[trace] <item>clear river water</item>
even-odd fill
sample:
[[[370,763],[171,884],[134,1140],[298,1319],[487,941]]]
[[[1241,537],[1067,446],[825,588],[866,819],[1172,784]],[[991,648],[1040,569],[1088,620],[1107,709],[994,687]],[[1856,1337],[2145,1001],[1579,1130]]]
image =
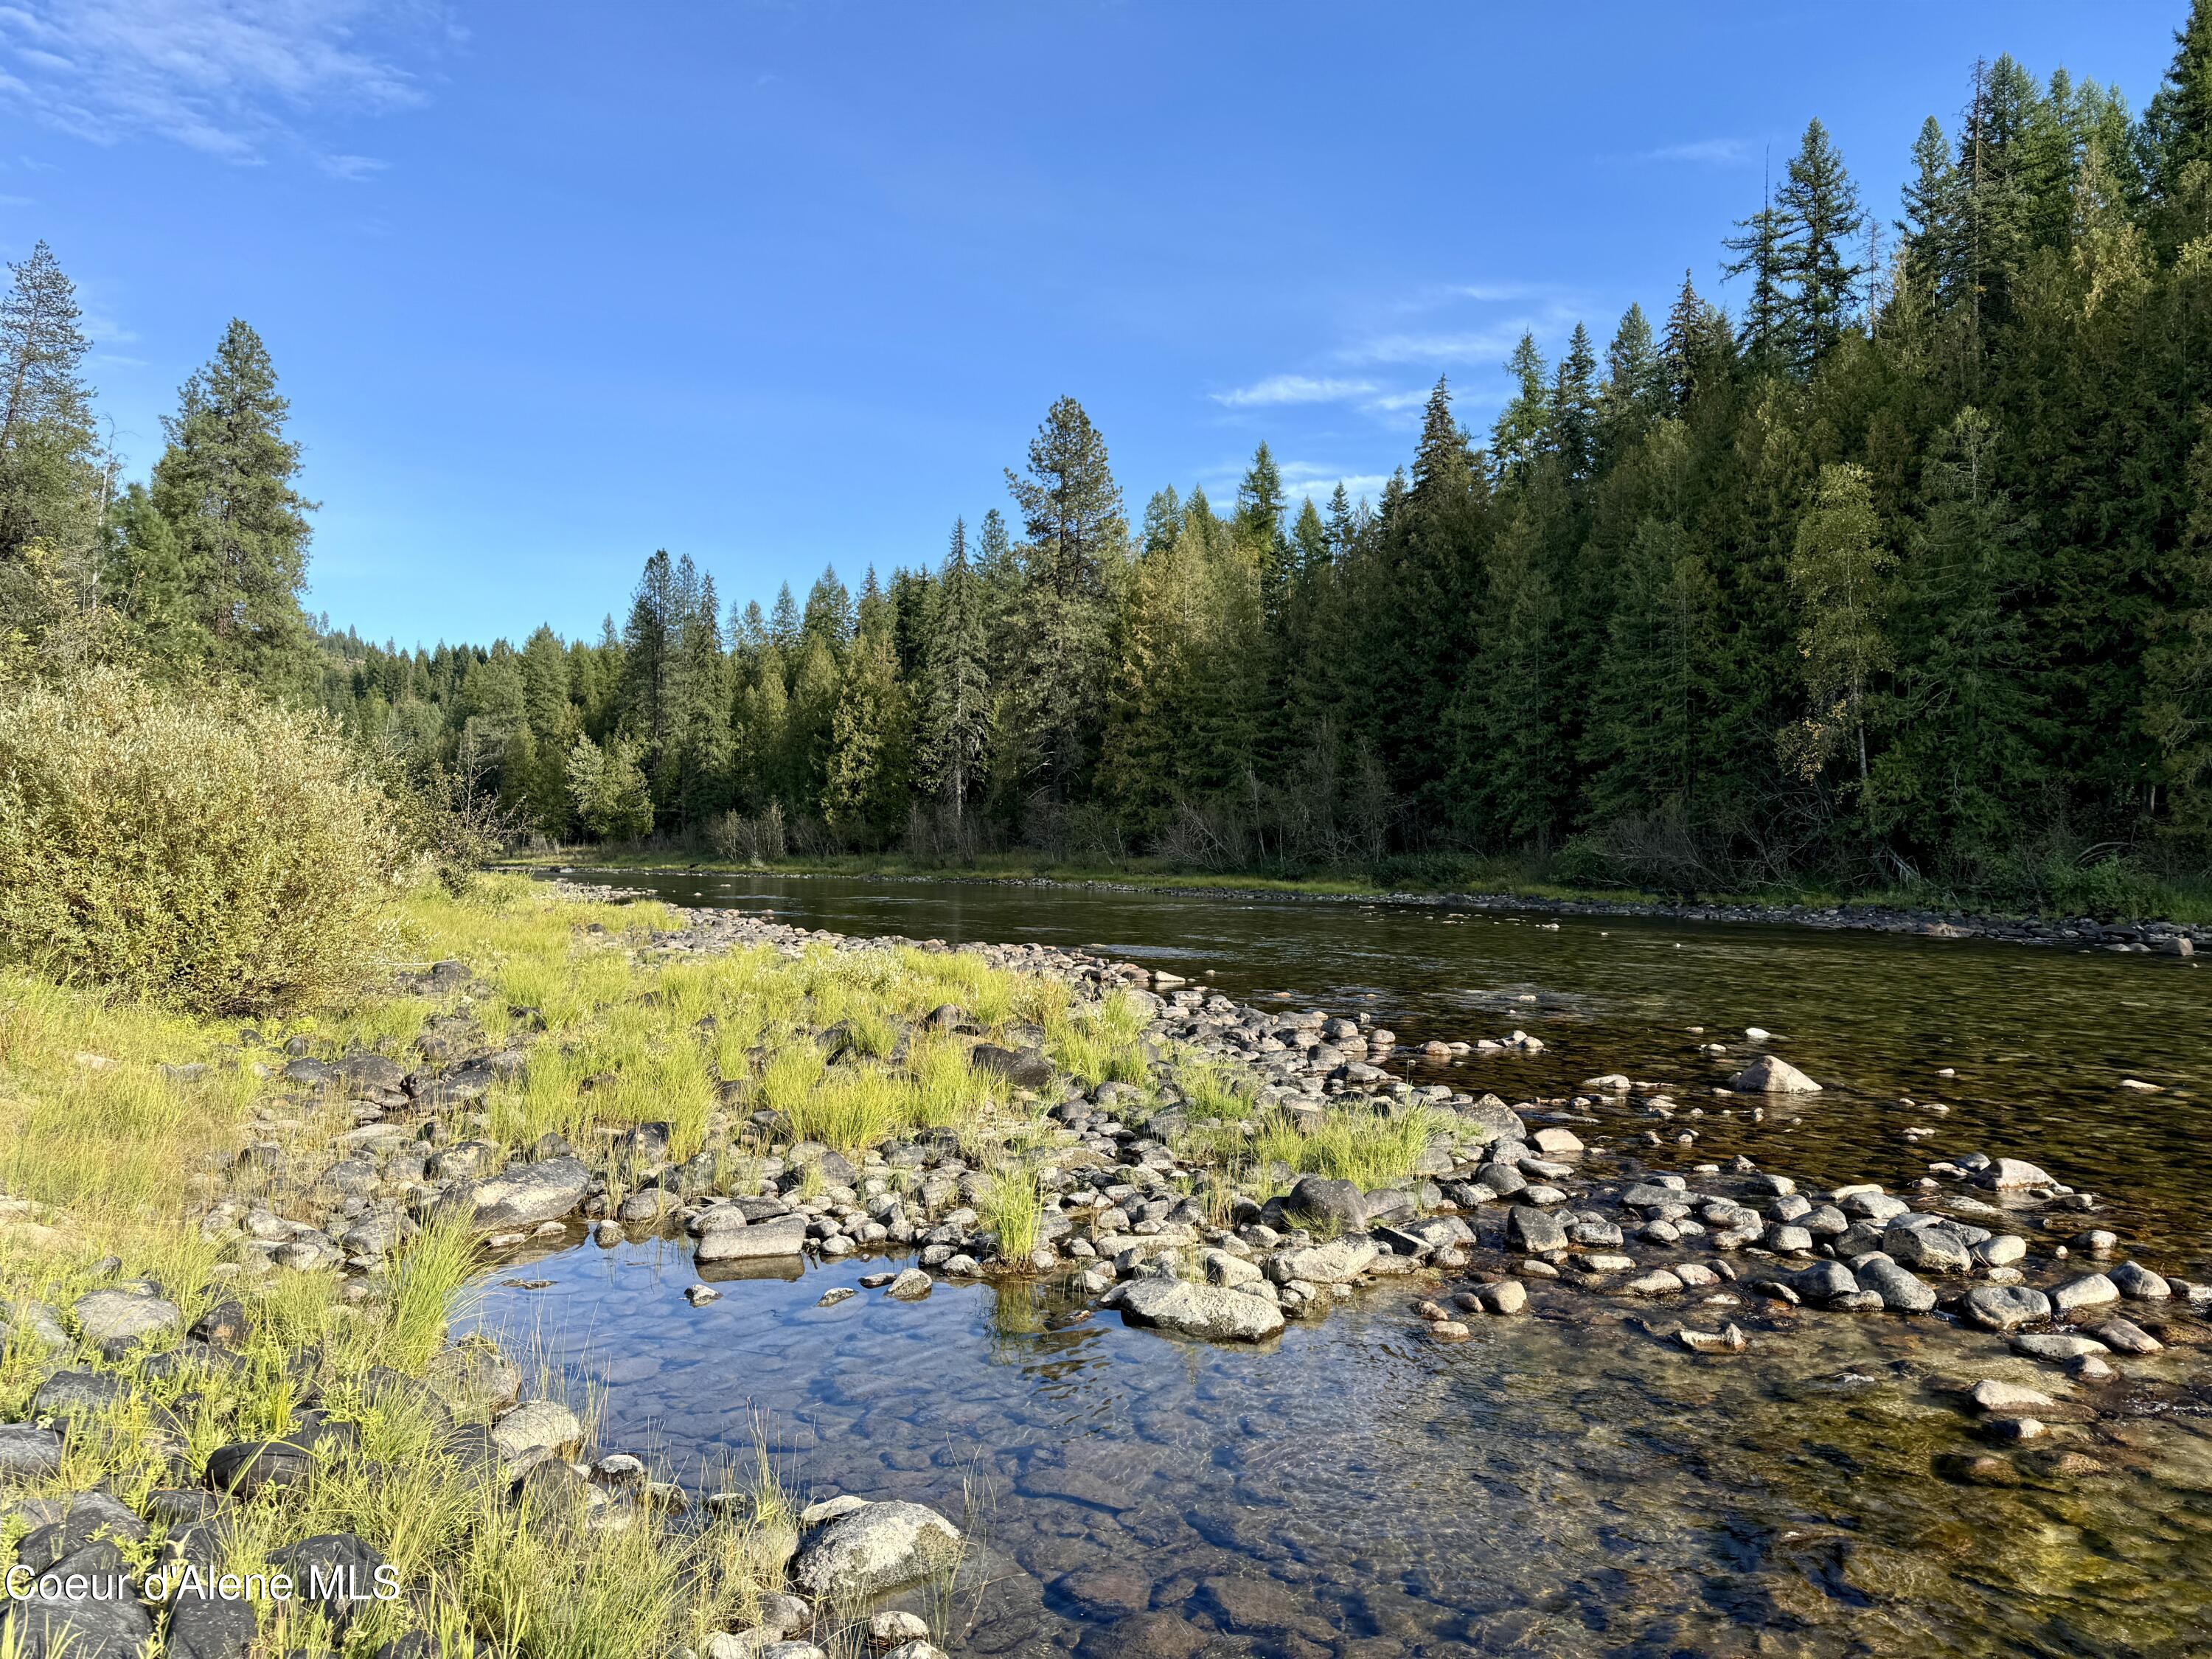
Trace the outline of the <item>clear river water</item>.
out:
[[[1677,1322],[1599,1297],[1535,1297],[1532,1317],[1479,1321],[1466,1344],[1426,1342],[1398,1280],[1261,1348],[1215,1348],[1129,1328],[1046,1285],[940,1285],[921,1303],[817,1299],[900,1259],[847,1260],[722,1284],[722,1298],[693,1309],[682,1293],[699,1275],[678,1240],[556,1249],[489,1281],[474,1317],[544,1356],[598,1399],[603,1444],[652,1454],[699,1486],[763,1441],[799,1489],[927,1503],[972,1528],[977,1566],[939,1612],[952,1652],[1420,1659],[1444,1655],[2212,1655],[2212,1352],[2177,1318],[2166,1352],[2120,1361],[2120,1382],[2084,1386],[1942,1321],[1744,1309],[1750,1353],[1695,1357],[1656,1335]],[[2192,961],[1850,932],[986,884],[661,873],[583,878],[845,933],[1083,945],[1200,980],[1241,1000],[1373,1015],[1406,1042],[1537,1034],[1545,1050],[1414,1073],[1528,1100],[1608,1071],[1666,1083],[1686,1107],[1740,1061],[1700,1051],[1759,1026],[1827,1092],[1768,1113],[1679,1120],[1698,1140],[1647,1151],[1656,1170],[1749,1156],[1812,1185],[1869,1178],[1901,1188],[1933,1158],[1976,1150],[2027,1158],[2105,1200],[2097,1219],[2166,1272],[2212,1270],[2212,977]],[[1998,1444],[1959,1409],[1961,1385],[1986,1376],[2032,1382],[2083,1409],[2026,1448]]]

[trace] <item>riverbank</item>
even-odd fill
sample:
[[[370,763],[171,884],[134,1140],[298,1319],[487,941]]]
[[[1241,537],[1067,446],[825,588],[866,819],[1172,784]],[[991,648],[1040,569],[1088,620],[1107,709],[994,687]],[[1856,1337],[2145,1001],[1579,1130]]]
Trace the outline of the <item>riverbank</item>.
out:
[[[656,908],[581,902],[507,882],[464,900],[417,894],[395,916],[422,959],[355,1003],[245,1028],[109,1000],[12,972],[0,980],[0,1478],[6,1488],[0,1567],[28,1569],[4,1612],[10,1653],[133,1656],[158,1630],[170,1654],[306,1653],[417,1659],[451,1651],[650,1659],[757,1618],[790,1553],[791,1510],[770,1471],[731,1471],[715,1527],[682,1525],[680,1497],[623,1449],[592,1448],[593,1404],[540,1373],[528,1354],[447,1338],[486,1262],[474,1204],[426,1202],[425,1174],[488,1122],[486,1097],[525,1073],[530,1042],[568,1012],[553,997],[614,982],[641,933],[666,915]],[[517,1010],[539,988],[555,1016]]]
[[[1249,1006],[1088,950],[842,936],[736,910],[606,902],[508,877],[404,907],[422,958],[359,1006],[248,1030],[155,1016],[21,981],[6,988],[9,1231],[0,1275],[12,1313],[1,1384],[22,1561],[76,1562],[103,1524],[130,1541],[133,1595],[105,1609],[45,1606],[49,1622],[128,1636],[185,1615],[145,1601],[151,1563],[185,1560],[266,1570],[308,1548],[392,1568],[399,1594],[356,1607],[258,1607],[263,1637],[396,1659],[465,1635],[506,1655],[728,1655],[797,1635],[833,1647],[878,1613],[929,1616],[945,1641],[945,1599],[884,1607],[878,1594],[960,1574],[970,1519],[914,1505],[896,1487],[794,1498],[766,1460],[669,1480],[626,1449],[589,1445],[592,1401],[527,1361],[445,1333],[466,1285],[557,1250],[657,1240],[690,1262],[693,1310],[820,1263],[884,1261],[822,1302],[878,1293],[890,1310],[965,1283],[1050,1284],[1077,1320],[1109,1315],[1158,1337],[1266,1350],[1342,1310],[1398,1292],[1406,1335],[1451,1349],[1486,1323],[1633,1328],[1701,1364],[1761,1364],[1826,1315],[1911,1321],[1943,1370],[1940,1392],[1990,1441],[1970,1478],[1992,1483],[2063,1452],[2139,1463],[2149,1454],[2130,1425],[2201,1390],[2204,1289],[2133,1258],[2100,1200],[2034,1165],[2039,1149],[2005,1144],[1931,1160],[1911,1191],[1798,1182],[1760,1158],[1697,1164],[1700,1128],[1867,1108],[1846,1091],[1824,1097],[1754,1038],[1655,1083],[1607,1073],[1561,1095],[1470,1085],[1467,1065],[1538,1053],[1543,1039],[1470,1014],[1463,1039],[1404,1046],[1371,1017]],[[1103,1651],[1146,1652],[1158,1620],[1132,1626]]]
[[[513,859],[507,868],[545,872],[581,868],[608,874],[685,872],[906,881],[942,881],[1182,896],[1407,906],[1450,910],[1806,927],[1817,929],[1869,931],[1939,938],[1984,938],[2004,942],[2136,953],[2192,956],[2200,949],[2212,950],[2212,904],[2176,893],[2172,919],[2106,923],[2089,917],[2057,919],[1922,908],[1880,895],[1846,900],[1822,894],[1778,898],[1735,896],[1704,901],[1675,901],[1506,878],[1481,891],[1394,890],[1356,878],[1280,878],[1089,866],[1004,856],[973,865],[943,866],[894,856],[779,860],[772,864],[716,860],[688,854],[578,848]]]

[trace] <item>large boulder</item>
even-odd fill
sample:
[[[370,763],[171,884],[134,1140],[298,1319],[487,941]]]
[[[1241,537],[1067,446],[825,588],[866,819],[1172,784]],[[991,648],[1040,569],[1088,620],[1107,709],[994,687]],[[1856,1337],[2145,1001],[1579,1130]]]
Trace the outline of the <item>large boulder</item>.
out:
[[[1267,1275],[1279,1284],[1298,1279],[1318,1285],[1351,1284],[1376,1261],[1380,1250],[1371,1237],[1347,1237],[1316,1246],[1280,1250],[1270,1259]]]
[[[1274,1302],[1243,1291],[1188,1282],[1168,1277],[1145,1277],[1127,1282],[1115,1303],[1129,1324],[1161,1328],[1207,1340],[1261,1341],[1280,1332],[1284,1317]]]
[[[1976,1286],[1964,1297],[1961,1310],[1967,1322],[1987,1329],[2008,1332],[2026,1324],[2048,1319],[2051,1310],[2050,1299],[2043,1291],[2025,1286],[1986,1285]]]
[[[1736,1092],[1752,1093],[1761,1092],[1805,1093],[1821,1091],[1822,1086],[1785,1060],[1771,1054],[1760,1056],[1732,1079],[1729,1087]]]
[[[2003,1191],[2054,1186],[2057,1184],[2051,1176],[2039,1167],[2025,1161],[2008,1158],[1998,1158],[1980,1172],[1978,1183],[1985,1188]]]
[[[33,1417],[66,1417],[79,1414],[96,1414],[108,1409],[126,1396],[128,1391],[121,1378],[105,1372],[70,1370],[56,1372],[41,1383],[33,1396],[29,1413]]]
[[[108,1358],[119,1358],[142,1341],[157,1338],[181,1326],[180,1312],[175,1304],[161,1297],[119,1289],[106,1289],[92,1292],[78,1299],[72,1308],[83,1336]]]
[[[1456,1109],[1457,1124],[1453,1132],[1455,1139],[1485,1145],[1501,1140],[1510,1141],[1522,1139],[1527,1132],[1522,1117],[1495,1095],[1486,1094],[1473,1103]]]
[[[793,1565],[792,1578],[800,1590],[819,1601],[850,1606],[955,1565],[963,1543],[960,1530],[934,1510],[908,1502],[868,1503],[828,1522],[804,1542]]]
[[[163,1659],[246,1659],[258,1634],[258,1620],[252,1603],[242,1599],[225,1599],[212,1591],[196,1588],[179,1590],[172,1601],[162,1647]]]
[[[1886,1255],[1876,1254],[1864,1260],[1855,1271],[1860,1285],[1881,1296],[1886,1310],[1897,1312],[1923,1313],[1933,1310],[1938,1299],[1936,1290]]]
[[[1958,1273],[1967,1272],[1973,1263],[1969,1248],[1957,1233],[1941,1224],[1913,1228],[1891,1228],[1883,1234],[1883,1251],[1901,1266],[1938,1273]]]
[[[1296,1182],[1283,1205],[1287,1215],[1335,1227],[1340,1231],[1354,1232],[1365,1228],[1369,1201],[1356,1183],[1350,1181],[1309,1175]]]
[[[514,1165],[477,1183],[474,1190],[476,1229],[486,1231],[526,1226],[564,1218],[574,1211],[590,1189],[592,1176],[586,1167],[574,1157],[559,1157]]]
[[[1532,1255],[1566,1249],[1571,1241],[1565,1224],[1556,1215],[1526,1205],[1516,1205],[1508,1212],[1506,1231],[1509,1248]]]
[[[580,1444],[585,1433],[582,1424],[573,1411],[559,1402],[538,1399],[516,1406],[496,1419],[490,1433],[509,1478],[520,1475],[536,1465]]]
[[[801,1213],[755,1224],[719,1226],[700,1236],[695,1257],[700,1264],[799,1255],[806,1241],[807,1220]]]
[[[51,1573],[33,1581],[26,1596],[9,1599],[3,1626],[10,1651],[25,1659],[139,1659],[155,1634],[152,1621],[143,1605],[130,1595],[94,1594],[125,1568],[112,1546],[96,1545],[55,1564],[58,1584]],[[51,1583],[63,1594],[46,1596],[40,1586]],[[73,1596],[66,1593],[79,1587],[84,1593]]]

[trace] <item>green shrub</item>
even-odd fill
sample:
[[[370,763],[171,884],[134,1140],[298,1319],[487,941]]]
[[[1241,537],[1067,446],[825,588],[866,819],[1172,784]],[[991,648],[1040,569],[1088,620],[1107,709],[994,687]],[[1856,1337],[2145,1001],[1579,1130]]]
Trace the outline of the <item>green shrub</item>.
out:
[[[391,800],[362,770],[356,754],[325,721],[229,692],[161,690],[119,670],[102,667],[59,684],[27,683],[0,690],[0,954],[66,980],[112,988],[200,1014],[234,1015],[288,1009],[325,999],[387,963],[392,938],[386,915],[400,849]]]

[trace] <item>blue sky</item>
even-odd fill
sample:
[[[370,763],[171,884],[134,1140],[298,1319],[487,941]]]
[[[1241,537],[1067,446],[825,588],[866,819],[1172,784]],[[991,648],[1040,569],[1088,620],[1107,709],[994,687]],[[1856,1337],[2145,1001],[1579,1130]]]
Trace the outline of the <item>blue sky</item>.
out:
[[[234,314],[263,332],[289,394],[318,513],[309,607],[403,643],[597,629],[657,545],[694,556],[735,598],[940,556],[951,520],[1006,504],[1002,477],[1056,395],[1077,395],[1104,432],[1133,514],[1162,483],[1226,495],[1262,437],[1297,489],[1370,491],[1408,454],[1425,388],[1449,373],[1463,422],[1486,428],[1502,392],[1501,362],[1524,326],[1553,355],[1578,317],[1602,345],[1629,301],[1662,311],[1686,266],[1718,298],[1719,241],[1817,113],[1887,219],[1921,118],[1958,110],[1978,54],[2117,82],[2139,111],[2168,60],[2184,4],[1655,5],[705,3],[443,5],[427,0],[13,0],[0,8],[0,220],[9,258],[44,235],[76,281],[98,345],[89,368],[135,476],[159,453],[159,418]]]

